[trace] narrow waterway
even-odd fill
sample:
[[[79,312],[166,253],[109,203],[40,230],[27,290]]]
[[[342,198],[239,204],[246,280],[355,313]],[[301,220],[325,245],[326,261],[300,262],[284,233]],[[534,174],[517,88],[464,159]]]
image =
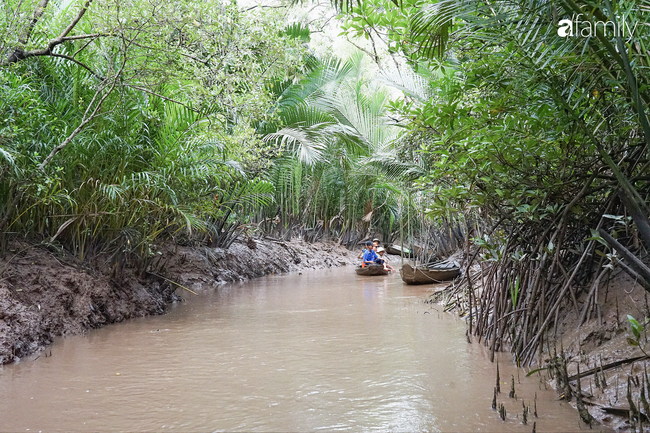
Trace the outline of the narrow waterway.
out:
[[[229,285],[179,304],[167,315],[135,320],[57,341],[51,347],[52,356],[23,360],[15,365],[0,367],[0,431],[320,431],[531,431],[534,420],[538,431],[580,431],[577,412],[558,400],[553,390],[545,390],[537,375],[527,378],[513,368],[507,356],[501,357],[502,392],[498,400],[506,405],[508,416],[504,423],[491,408],[496,369],[483,345],[466,343],[464,322],[453,315],[440,313],[438,307],[422,303],[432,286],[405,286],[398,277],[358,277],[348,268],[281,276],[271,276],[245,283]],[[521,425],[522,400],[530,404],[537,393],[538,418],[531,417],[527,426]],[[515,378],[518,401],[507,398],[512,374]]]

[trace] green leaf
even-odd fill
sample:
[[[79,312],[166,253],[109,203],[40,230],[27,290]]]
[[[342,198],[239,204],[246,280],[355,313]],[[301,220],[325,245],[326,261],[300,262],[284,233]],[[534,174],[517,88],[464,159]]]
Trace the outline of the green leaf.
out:
[[[627,315],[627,317],[631,327],[631,331],[638,341],[639,340],[641,335],[642,327],[637,320],[632,317],[631,315]]]
[[[529,377],[535,373],[536,373],[540,371],[546,370],[550,367],[542,367],[544,368],[540,368],[532,370],[526,374],[526,377]]]
[[[594,240],[605,246],[609,246],[608,245],[604,239],[600,236],[597,230],[590,228],[591,236],[585,240],[589,241]]]

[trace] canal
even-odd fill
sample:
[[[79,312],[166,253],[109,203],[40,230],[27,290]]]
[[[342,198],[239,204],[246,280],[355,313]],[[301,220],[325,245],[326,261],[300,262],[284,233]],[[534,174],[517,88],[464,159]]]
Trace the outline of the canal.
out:
[[[505,423],[491,407],[497,365],[489,362],[489,352],[480,344],[467,344],[465,322],[452,314],[442,313],[439,306],[423,303],[434,287],[404,285],[398,276],[359,277],[349,267],[264,278],[205,290],[198,296],[182,293],[188,301],[171,307],[167,315],[133,320],[80,335],[58,339],[49,349],[16,364],[0,367],[0,430],[5,431],[323,431],[499,431],[530,432],[535,421],[538,431],[580,431],[577,412],[544,386],[537,374],[526,379],[524,370],[516,371],[508,354],[500,354],[501,392],[497,400],[508,408]],[[538,419],[530,415],[528,425],[522,425],[522,400],[532,408],[536,397]],[[518,400],[507,398],[513,375]]]

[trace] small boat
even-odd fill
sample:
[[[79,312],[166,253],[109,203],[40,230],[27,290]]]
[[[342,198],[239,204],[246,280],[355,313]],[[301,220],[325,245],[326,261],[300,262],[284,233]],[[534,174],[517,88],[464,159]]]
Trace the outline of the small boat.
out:
[[[364,267],[359,266],[355,268],[355,272],[359,275],[365,276],[386,275],[389,273],[382,265],[375,264],[371,264]]]
[[[408,249],[399,245],[394,244],[387,247],[386,246],[386,250],[387,254],[398,255],[402,256],[402,253],[404,257],[412,257],[412,252]]]
[[[405,264],[400,270],[400,275],[403,281],[408,284],[433,284],[454,279],[456,277],[460,274],[460,268],[457,264],[448,262],[446,263],[439,263],[430,267],[417,267],[413,268],[410,264]]]

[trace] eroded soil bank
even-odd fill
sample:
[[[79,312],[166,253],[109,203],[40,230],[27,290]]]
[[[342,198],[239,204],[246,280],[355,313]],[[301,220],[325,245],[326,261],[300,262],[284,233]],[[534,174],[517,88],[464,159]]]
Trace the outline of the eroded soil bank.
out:
[[[615,270],[610,277],[603,280],[591,298],[588,294],[593,287],[582,288],[574,297],[568,295],[563,309],[557,317],[555,327],[547,331],[543,351],[535,364],[529,367],[546,387],[555,388],[559,399],[567,401],[577,409],[576,420],[582,430],[589,430],[590,426],[581,420],[592,418],[592,428],[609,428],[619,431],[650,431],[650,419],[645,415],[650,413],[650,356],[650,343],[648,339],[646,318],[650,318],[650,295],[642,286],[620,270]],[[636,319],[643,328],[636,346],[636,336],[632,333],[628,315]],[[443,299],[438,295],[432,295],[432,303]],[[502,379],[502,390],[509,387],[509,382]],[[582,405],[577,400],[579,388],[582,398]],[[476,344],[479,340],[472,337],[472,342]],[[477,272],[481,269],[476,266],[473,270]],[[578,384],[578,370],[581,380]]]
[[[576,395],[578,388],[577,373],[580,368],[580,388],[583,395],[584,406],[599,424],[622,431],[650,431],[650,422],[646,416],[649,409],[647,401],[650,397],[646,380],[650,365],[642,348],[647,352],[650,347],[645,332],[641,334],[640,347],[629,344],[628,338],[636,339],[630,329],[629,314],[643,324],[645,318],[650,316],[648,294],[642,286],[620,271],[616,271],[610,280],[602,285],[596,294],[597,302],[588,303],[585,292],[566,307],[565,314],[560,318],[556,331],[551,331],[551,342],[548,350],[559,355],[563,353],[566,360],[566,369],[572,394],[571,403],[577,406]],[[563,383],[561,375],[554,374],[550,382],[563,395],[568,388]],[[547,354],[546,361],[553,358]],[[630,408],[634,413],[630,419]]]
[[[0,258],[0,364],[10,363],[45,347],[57,336],[82,333],[86,330],[136,317],[164,313],[169,303],[181,300],[181,296],[194,296],[170,281],[177,283],[195,292],[212,289],[219,284],[250,279],[273,273],[295,272],[304,269],[315,269],[355,264],[356,254],[334,243],[308,243],[300,241],[284,242],[263,239],[234,244],[228,249],[200,247],[168,247],[152,264],[152,272],[138,278],[135,269],[126,268],[117,279],[107,262],[98,261],[92,264],[81,262],[66,254],[54,253],[36,245],[21,243],[14,244],[5,257]]]

